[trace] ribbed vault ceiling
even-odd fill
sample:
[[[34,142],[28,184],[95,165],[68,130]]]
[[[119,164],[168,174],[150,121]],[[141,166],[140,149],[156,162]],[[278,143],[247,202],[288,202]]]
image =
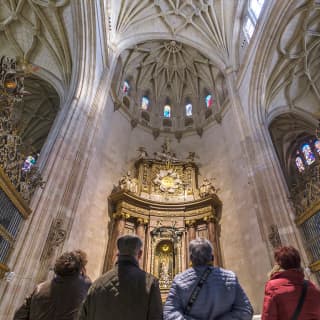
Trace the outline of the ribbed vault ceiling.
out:
[[[25,89],[28,93],[21,102],[16,104],[15,109],[15,116],[18,126],[18,131],[22,139],[26,153],[39,153],[46,140],[50,130],[59,110],[59,96],[52,86],[43,80],[40,79],[33,76],[25,79]]]
[[[214,119],[216,114],[220,114],[226,97],[225,83],[223,74],[211,61],[197,50],[187,45],[174,40],[154,40],[139,44],[122,52],[118,61],[118,71],[115,76],[114,82],[118,100],[123,99],[123,84],[126,80],[130,85],[128,97],[130,101],[130,106],[127,102],[122,104],[123,109],[127,111],[133,119],[150,128],[173,132],[199,129]],[[163,109],[167,103],[172,107],[172,126],[164,126],[162,121]],[[141,100],[143,96],[149,97],[150,103],[147,116],[151,121],[145,121],[141,112]],[[209,114],[205,101],[205,97],[212,94],[213,104]],[[187,117],[190,121],[186,120],[186,111],[185,106],[192,103],[192,116]]]

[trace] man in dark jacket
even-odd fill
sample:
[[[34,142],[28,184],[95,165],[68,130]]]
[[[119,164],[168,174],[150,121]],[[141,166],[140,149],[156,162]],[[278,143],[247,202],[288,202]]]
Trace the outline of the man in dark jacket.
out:
[[[85,266],[87,262],[86,254],[80,250],[63,253],[57,260],[54,267],[55,277],[51,280],[39,284],[30,296],[26,299],[24,303],[16,312],[13,320],[77,320],[80,306],[86,295],[91,283],[90,279],[85,274]]]
[[[139,237],[127,235],[118,238],[117,245],[119,251],[117,264],[113,269],[103,275],[95,281],[90,289],[87,297],[80,312],[80,320],[162,320],[162,305],[158,281],[151,275],[143,271],[139,267],[138,261],[141,257],[142,253],[142,243]]]

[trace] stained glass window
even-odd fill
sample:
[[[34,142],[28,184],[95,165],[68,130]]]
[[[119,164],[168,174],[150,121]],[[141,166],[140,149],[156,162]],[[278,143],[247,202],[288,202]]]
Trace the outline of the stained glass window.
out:
[[[302,158],[299,156],[297,156],[295,161],[296,163],[297,169],[300,171],[298,172],[302,172],[306,169],[305,168]]]
[[[124,81],[123,86],[123,93],[126,95],[128,95],[130,89],[130,85],[129,85],[128,81]]]
[[[163,113],[164,117],[169,118],[171,117],[171,107],[169,105],[165,105],[164,108],[164,109]]]
[[[22,171],[25,172],[29,172],[31,169],[34,164],[35,166],[36,160],[33,156],[28,156],[24,162],[22,167]]]
[[[252,11],[256,19],[258,19],[258,18],[260,14],[265,0],[251,0],[250,3],[250,8]]]
[[[313,153],[309,144],[304,144],[302,147],[302,151],[303,153],[307,164],[310,165],[315,161],[315,157]]]
[[[253,23],[249,17],[247,17],[247,18],[244,25],[244,31],[246,35],[247,38],[250,39],[252,37],[255,27]]]
[[[186,110],[186,116],[192,116],[192,104],[188,103],[190,104],[188,104],[185,106]]]
[[[206,103],[206,107],[209,108],[211,108],[213,103],[213,100],[212,95],[207,95],[205,99]]]
[[[150,101],[149,100],[148,98],[144,96],[145,97],[142,97],[141,105],[141,109],[146,110],[148,110]]]
[[[314,143],[314,146],[318,154],[320,154],[320,141],[318,140],[317,139]]]

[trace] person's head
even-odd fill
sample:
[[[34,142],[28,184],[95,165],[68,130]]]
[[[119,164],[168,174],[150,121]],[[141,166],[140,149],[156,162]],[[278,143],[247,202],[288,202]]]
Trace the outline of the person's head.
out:
[[[193,266],[201,266],[206,265],[213,262],[213,249],[211,243],[207,240],[203,238],[198,238],[196,239],[191,241],[189,245],[190,260],[191,260]]]
[[[274,253],[275,262],[283,269],[287,270],[288,269],[300,269],[301,267],[301,260],[299,252],[294,247],[290,246],[284,246],[276,249]]]
[[[57,259],[54,266],[54,272],[58,275],[63,277],[72,275],[79,274],[85,270],[85,266],[87,263],[87,257],[86,253],[81,250],[75,250],[73,251],[64,253],[59,257]]]
[[[142,256],[142,243],[141,239],[137,236],[133,235],[126,235],[119,237],[117,241],[117,247],[119,252],[119,256],[124,256],[124,255],[128,256],[132,256],[138,259]]]

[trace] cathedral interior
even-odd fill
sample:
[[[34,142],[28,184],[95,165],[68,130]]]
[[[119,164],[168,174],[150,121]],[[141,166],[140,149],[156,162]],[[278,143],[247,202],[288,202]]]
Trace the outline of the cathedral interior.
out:
[[[144,252],[139,266],[158,277],[164,299],[174,276],[189,267],[188,242],[197,237],[206,237],[214,245],[214,265],[235,271],[257,314],[260,314],[267,274],[273,265],[273,250],[280,245],[292,245],[300,251],[306,277],[320,285],[320,4],[319,0],[64,0],[1,0],[0,6],[0,320],[10,320],[16,308],[39,282],[52,276],[54,260],[65,250],[82,249],[88,253],[88,275],[94,280],[112,267],[116,259],[116,238],[123,234],[137,234],[143,239]]]

